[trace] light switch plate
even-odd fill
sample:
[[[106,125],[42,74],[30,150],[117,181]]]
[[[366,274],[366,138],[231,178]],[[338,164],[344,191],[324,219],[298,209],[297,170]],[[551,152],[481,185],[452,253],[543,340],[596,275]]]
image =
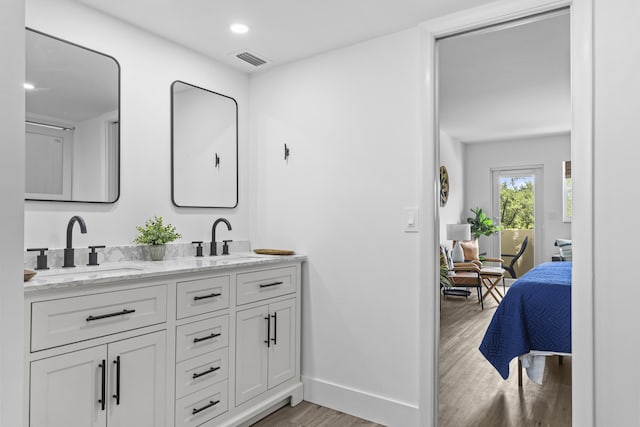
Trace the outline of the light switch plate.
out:
[[[419,232],[419,212],[418,208],[414,207],[405,207],[404,210],[404,232]]]

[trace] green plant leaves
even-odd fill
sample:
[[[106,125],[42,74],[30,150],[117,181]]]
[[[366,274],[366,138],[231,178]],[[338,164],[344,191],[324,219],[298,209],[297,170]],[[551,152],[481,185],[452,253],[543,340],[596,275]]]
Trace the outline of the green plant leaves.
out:
[[[146,221],[144,227],[140,226],[136,226],[136,230],[140,233],[133,241],[134,243],[154,245],[162,245],[173,241],[182,237],[180,233],[178,233],[175,227],[171,224],[163,225],[163,217],[154,216],[153,218]]]
[[[481,236],[489,236],[502,228],[494,224],[492,219],[485,214],[481,208],[477,207],[475,210],[471,208],[471,210],[476,216],[467,218],[467,222],[471,225],[471,233],[475,240]]]

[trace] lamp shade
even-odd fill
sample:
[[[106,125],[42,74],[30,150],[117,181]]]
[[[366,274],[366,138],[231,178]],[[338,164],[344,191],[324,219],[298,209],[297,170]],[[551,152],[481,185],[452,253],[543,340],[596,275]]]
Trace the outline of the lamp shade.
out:
[[[471,224],[447,224],[447,240],[458,241],[462,241],[471,240]]]

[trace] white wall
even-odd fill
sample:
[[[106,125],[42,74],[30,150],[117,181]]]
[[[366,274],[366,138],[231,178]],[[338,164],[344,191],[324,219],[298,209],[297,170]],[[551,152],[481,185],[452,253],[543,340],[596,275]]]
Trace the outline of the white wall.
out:
[[[72,160],[73,164],[72,185],[72,198],[76,200],[105,200],[105,185],[104,181],[105,177],[105,146],[103,117],[99,116],[76,123],[73,144],[73,153]]]
[[[492,206],[492,188],[491,169],[518,166],[543,165],[544,223],[542,261],[550,261],[552,254],[557,253],[557,248],[552,246],[557,238],[571,238],[571,223],[563,223],[562,206],[562,162],[571,159],[570,135],[543,136],[513,141],[507,141],[483,143],[467,144],[465,163],[467,172],[465,177],[466,185],[465,218],[473,214],[468,210],[478,206],[494,217]],[[491,251],[487,245],[488,241],[481,237],[480,242],[483,251]]]
[[[247,165],[248,78],[246,74],[231,69],[197,54],[77,4],[56,0],[27,0],[26,23],[29,27],[113,56],[121,66],[121,192],[119,201],[112,205],[42,202],[27,202],[25,213],[25,247],[44,246],[55,248],[65,247],[66,223],[72,215],[79,214],[86,220],[88,233],[84,235],[76,232],[74,236],[74,247],[80,247],[95,244],[118,245],[131,243],[136,234],[135,227],[154,215],[160,215],[176,226],[183,236],[183,241],[210,240],[211,226],[216,217],[224,216],[230,220],[234,230],[221,237],[245,241],[249,236],[249,201]],[[233,97],[237,100],[239,105],[240,197],[238,209],[187,209],[174,207],[171,202],[170,129],[170,84],[179,79]]]
[[[453,242],[447,240],[446,233],[446,225],[451,224],[466,223],[467,216],[465,210],[465,168],[464,164],[465,154],[465,147],[461,142],[440,130],[440,165],[446,166],[449,177],[449,198],[447,204],[443,207],[439,207],[439,224],[440,228],[439,237],[440,242],[450,248]]]
[[[638,114],[640,110],[640,50],[637,42],[640,38],[640,27],[637,22],[640,11],[640,4],[635,0],[595,0],[595,65],[594,210],[594,238],[595,368],[596,426],[640,426],[640,372],[632,367],[632,363],[640,358],[640,342],[638,334],[640,290],[635,269],[623,267],[627,258],[632,264],[636,262],[635,230],[638,226],[637,216],[640,209],[640,188],[638,184],[638,171],[640,123]],[[619,226],[630,227],[629,236],[618,233]]]
[[[0,53],[3,63],[0,67],[0,129],[2,129],[2,140],[0,144],[0,197],[2,204],[0,211],[0,233],[2,240],[0,247],[0,427],[22,426],[23,354],[23,275],[22,269],[24,174],[24,130],[25,110],[23,82],[25,73],[24,36],[24,0],[3,0],[0,4]]]
[[[302,371],[305,383],[305,399],[389,425],[417,425],[418,379],[418,321],[417,317],[418,285],[418,234],[403,233],[403,208],[417,205],[419,147],[418,140],[418,31],[410,30],[313,57],[252,76],[250,85],[252,166],[255,171],[253,193],[257,198],[252,237],[257,246],[289,248],[310,256],[303,291],[303,326]],[[284,143],[292,149],[288,163],[283,158]]]

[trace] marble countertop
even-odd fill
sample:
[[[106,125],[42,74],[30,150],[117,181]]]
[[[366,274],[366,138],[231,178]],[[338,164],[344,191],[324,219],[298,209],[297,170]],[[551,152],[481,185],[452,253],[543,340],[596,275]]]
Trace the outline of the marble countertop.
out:
[[[228,255],[197,257],[168,258],[163,261],[144,261],[138,260],[130,261],[106,262],[97,266],[81,266],[70,268],[53,268],[49,270],[38,270],[36,276],[24,284],[25,293],[49,289],[94,285],[132,279],[144,279],[165,276],[169,274],[178,274],[213,271],[221,269],[231,268],[261,266],[286,262],[295,262],[307,260],[305,255],[276,256],[272,255],[261,255],[250,252],[243,252]]]

